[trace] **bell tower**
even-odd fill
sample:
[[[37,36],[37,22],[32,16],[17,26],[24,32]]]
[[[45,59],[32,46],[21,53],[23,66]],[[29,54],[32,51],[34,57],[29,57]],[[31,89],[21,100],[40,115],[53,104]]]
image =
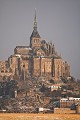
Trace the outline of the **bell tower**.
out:
[[[37,48],[41,47],[41,39],[39,34],[37,30],[37,26],[36,13],[36,9],[35,11],[34,24],[33,31],[30,38],[30,47],[32,48],[39,47]]]

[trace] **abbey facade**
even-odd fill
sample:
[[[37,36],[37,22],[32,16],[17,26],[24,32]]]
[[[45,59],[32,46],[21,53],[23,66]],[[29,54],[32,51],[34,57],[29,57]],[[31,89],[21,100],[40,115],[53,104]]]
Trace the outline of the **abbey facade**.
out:
[[[33,77],[40,77],[51,78],[57,80],[58,80],[62,77],[68,78],[70,75],[70,67],[68,63],[67,62],[63,62],[62,57],[56,52],[54,44],[52,42],[48,42],[47,44],[46,40],[42,40],[37,30],[37,23],[36,18],[36,14],[35,12],[34,23],[33,31],[30,37],[30,45],[28,46],[16,46],[16,48],[14,50],[14,54],[9,57],[7,62],[6,63],[5,62],[6,66],[1,68],[2,61],[0,64],[0,75],[2,74],[7,75],[7,72],[9,76],[10,74],[11,79],[15,78],[16,76],[20,79],[25,80],[25,78],[30,77],[28,76]]]

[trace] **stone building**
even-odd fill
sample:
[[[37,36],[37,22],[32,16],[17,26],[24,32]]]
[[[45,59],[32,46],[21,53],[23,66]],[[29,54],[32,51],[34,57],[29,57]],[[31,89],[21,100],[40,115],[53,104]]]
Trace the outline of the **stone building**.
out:
[[[59,56],[57,52],[56,52],[54,44],[51,41],[50,43],[48,42],[47,44],[46,40],[42,40],[38,32],[37,27],[36,13],[35,11],[34,24],[33,31],[30,37],[30,45],[28,46],[16,46],[16,48],[14,50],[14,55],[11,55],[8,59],[8,66],[10,69],[12,73],[13,78],[14,76],[18,76],[20,78],[25,80],[25,77],[31,76],[36,77],[46,76],[44,77],[48,78],[46,77],[51,77],[51,79],[59,80],[61,77],[65,76],[66,78],[70,76],[70,68],[68,64],[69,63],[63,63],[63,61],[60,55]]]
[[[80,104],[80,98],[76,98],[71,97],[67,98],[61,98],[60,101],[60,108],[68,108],[72,106],[70,105],[76,104],[74,105]]]
[[[8,66],[8,61],[2,61],[4,60],[0,61],[0,78],[1,78],[5,77],[3,76],[8,77],[12,74],[9,67]]]
[[[79,114],[80,114],[80,105],[79,103],[76,107],[76,113]]]
[[[63,61],[62,69],[62,73],[63,75],[62,76],[66,78],[68,78],[70,75],[70,66],[67,62],[66,60],[64,63]]]

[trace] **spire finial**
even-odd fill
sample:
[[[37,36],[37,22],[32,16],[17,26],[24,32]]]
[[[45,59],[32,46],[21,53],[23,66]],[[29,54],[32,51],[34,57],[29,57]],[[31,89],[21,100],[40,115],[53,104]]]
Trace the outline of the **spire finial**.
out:
[[[34,23],[34,31],[37,31],[37,26],[36,15],[36,9],[35,7],[35,12]]]
[[[36,7],[35,10],[35,15],[34,22],[36,22]]]

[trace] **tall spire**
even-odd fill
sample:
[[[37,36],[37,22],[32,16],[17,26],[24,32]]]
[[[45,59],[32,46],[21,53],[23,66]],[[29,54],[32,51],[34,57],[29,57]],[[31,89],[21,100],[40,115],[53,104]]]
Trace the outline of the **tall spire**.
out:
[[[37,25],[36,16],[36,10],[35,8],[35,12],[34,23],[34,30],[36,33],[37,29]]]
[[[34,22],[33,33],[32,31],[31,37],[41,38],[40,37],[40,36],[37,30],[37,26],[36,13],[36,8],[35,11]]]

